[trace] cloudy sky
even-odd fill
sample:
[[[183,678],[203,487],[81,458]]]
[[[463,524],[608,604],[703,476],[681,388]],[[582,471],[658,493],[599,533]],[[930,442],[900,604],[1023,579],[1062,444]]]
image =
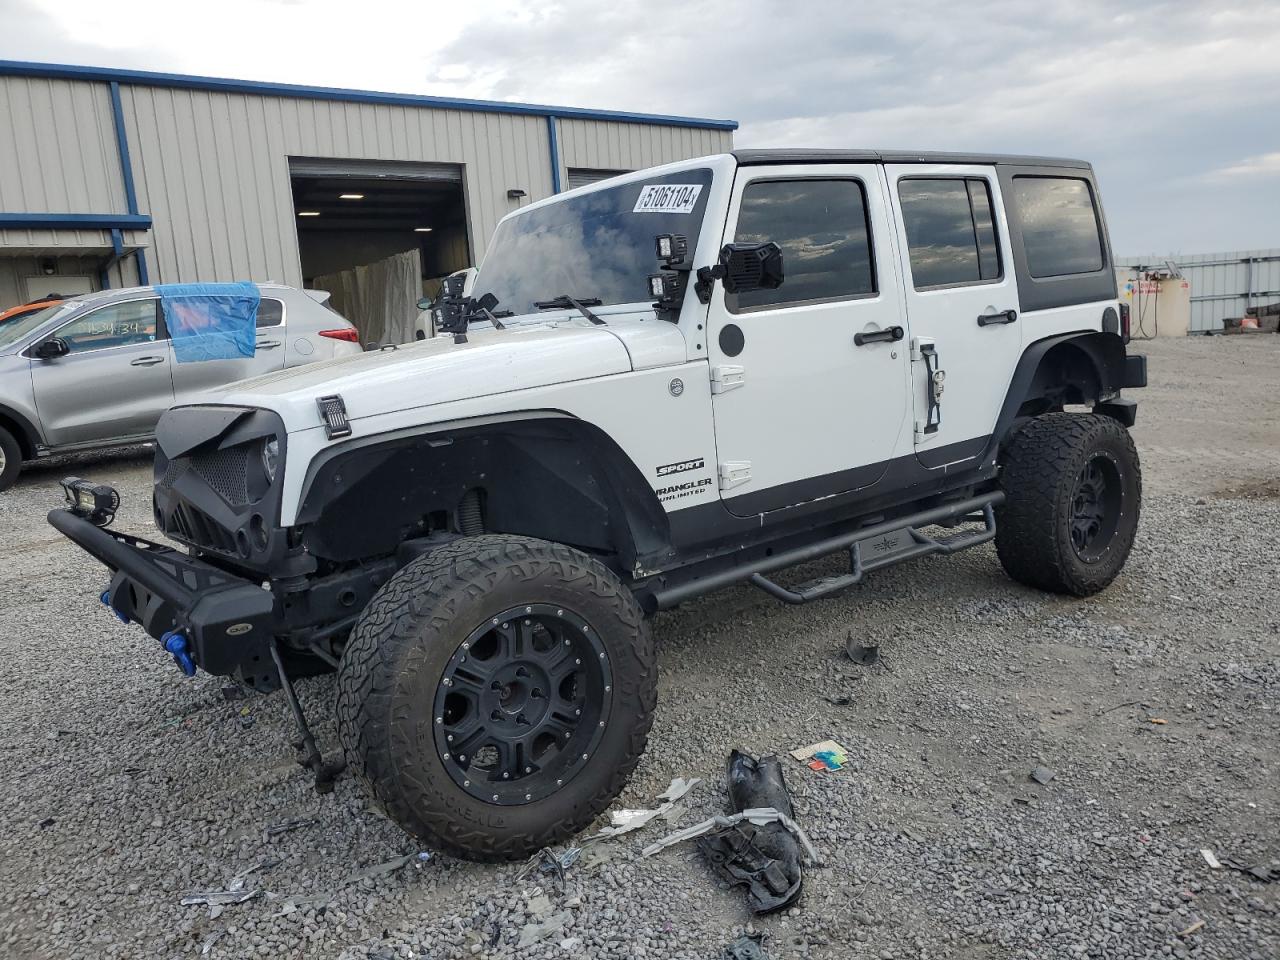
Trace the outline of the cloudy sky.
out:
[[[1114,245],[1121,255],[1280,247],[1280,2],[1273,0],[1143,3],[986,0],[898,3],[659,0],[614,5],[588,0],[526,4],[481,0],[452,4],[380,0],[116,0],[0,0],[0,58],[113,66],[253,79],[736,119],[738,146],[851,146],[1037,153],[1083,157],[1093,162],[1100,178]]]

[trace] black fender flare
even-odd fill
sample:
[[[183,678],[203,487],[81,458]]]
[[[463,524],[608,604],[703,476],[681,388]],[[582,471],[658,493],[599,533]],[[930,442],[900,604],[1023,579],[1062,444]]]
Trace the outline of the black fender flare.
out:
[[[326,449],[308,464],[294,525],[313,527],[326,524],[329,504],[377,470],[380,457],[399,456],[446,459],[469,440],[484,438],[484,445],[501,446],[507,457],[485,471],[487,484],[501,486],[504,469],[517,469],[516,459],[546,468],[542,481],[566,492],[563,498],[540,497],[544,506],[561,498],[566,503],[585,497],[603,508],[604,524],[594,532],[616,555],[619,572],[633,576],[671,553],[671,533],[667,514],[638,466],[606,431],[581,418],[556,410],[533,410],[439,422],[350,440]],[[537,517],[527,516],[511,502],[518,494],[509,488],[489,494],[490,515],[502,519],[501,531],[555,540],[556,518],[539,509]],[[422,496],[447,498],[451,493],[424,490]],[[450,482],[466,476],[466,468],[451,473]],[[566,527],[580,519],[565,515]],[[504,503],[493,499],[505,495]],[[474,457],[458,452],[457,457]]]
[[[991,454],[1002,444],[1026,402],[1036,398],[1038,389],[1042,384],[1040,376],[1046,358],[1056,350],[1058,355],[1086,362],[1096,377],[1098,395],[1089,399],[1096,400],[1116,394],[1125,382],[1126,351],[1122,338],[1117,334],[1092,330],[1085,330],[1051,336],[1034,342],[1023,351],[1015,370],[992,435],[987,454]]]

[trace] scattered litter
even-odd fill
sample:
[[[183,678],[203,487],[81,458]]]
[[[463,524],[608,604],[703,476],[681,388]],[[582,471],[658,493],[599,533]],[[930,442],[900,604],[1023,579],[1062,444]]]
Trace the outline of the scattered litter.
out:
[[[1152,717],[1148,718],[1150,723],[1154,725],[1167,725],[1168,721],[1164,718]]]
[[[214,945],[221,937],[225,935],[227,931],[223,929],[215,931],[209,936],[204,941],[201,948],[201,956],[208,956]]]
[[[847,706],[852,705],[853,699],[850,695],[845,694],[836,696],[828,696],[824,695],[823,699],[830,704],[837,706]]]
[[[1216,870],[1222,868],[1222,864],[1216,857],[1212,850],[1208,849],[1201,849],[1199,852],[1210,868]]]
[[[336,894],[330,892],[311,895],[292,895],[285,898],[280,910],[274,917],[282,917],[301,911],[314,910],[318,912],[324,911]]]
[[[530,899],[526,908],[528,913],[536,918],[540,919],[551,913],[552,905],[550,898],[544,894],[538,894]]]
[[[566,910],[550,916],[543,922],[532,922],[525,925],[521,930],[517,947],[523,948],[559,933],[567,927],[572,920],[572,914]]]
[[[412,861],[419,858],[420,854],[409,854],[394,859],[358,870],[348,875],[342,882],[342,886],[346,886],[364,879],[374,879],[391,874],[405,867]]]
[[[1206,921],[1201,918],[1197,918],[1189,926],[1177,932],[1179,937],[1185,937],[1201,929],[1206,925]]]
[[[806,762],[810,769],[817,771],[832,771],[842,769],[844,765],[848,763],[848,757],[844,748],[834,740],[826,740],[809,746],[791,751],[791,756],[802,762]]]
[[[659,814],[659,818],[665,822],[671,824],[678,823],[688,812],[687,806],[676,804],[669,809]]]
[[[641,855],[647,857],[672,844],[694,838],[713,870],[732,886],[746,886],[752,912],[767,913],[784,909],[795,902],[802,888],[801,852],[815,863],[816,853],[795,820],[779,759],[773,755],[758,759],[735,750],[730,755],[728,766],[728,789],[734,816],[718,817],[676,833],[645,848]]]
[[[261,889],[246,889],[247,880],[252,874],[274,868],[282,862],[279,858],[267,858],[235,875],[223,890],[192,891],[182,897],[179,901],[181,905],[208,905],[210,919],[216,919],[226,906],[243,903],[262,895]]]
[[[1223,859],[1222,865],[1229,868],[1249,875],[1263,883],[1280,882],[1280,861],[1273,861],[1268,864],[1249,865],[1234,859]]]
[[[278,836],[305,827],[315,825],[318,821],[312,817],[292,819],[264,827],[263,838],[265,842],[273,837]]]
[[[244,700],[247,694],[245,688],[237,684],[229,684],[221,688],[222,697],[226,701]]]
[[[55,817],[47,817],[39,821],[38,825],[40,829],[46,829],[53,826],[56,822]]]
[[[1056,772],[1048,768],[1041,766],[1037,766],[1029,773],[1029,778],[1042,785],[1048,785],[1056,776]]]
[[[847,655],[852,662],[864,666],[875,666],[881,662],[880,649],[878,644],[863,644],[855,640],[851,632],[847,636],[845,650]]]
[[[611,826],[604,828],[591,839],[610,838],[637,830],[645,826],[656,817],[663,816],[672,810],[677,802],[692,790],[701,781],[697,778],[686,780],[682,778],[675,778],[664,792],[656,798],[662,802],[656,809],[624,809],[610,812]]]
[[[724,960],[770,960],[763,946],[763,934],[758,933],[750,936],[743,935],[727,946],[724,951]]]

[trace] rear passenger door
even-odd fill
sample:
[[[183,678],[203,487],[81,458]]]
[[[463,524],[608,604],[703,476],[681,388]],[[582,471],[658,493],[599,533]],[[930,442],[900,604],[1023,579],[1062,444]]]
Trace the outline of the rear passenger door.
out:
[[[915,449],[918,461],[931,468],[974,460],[986,447],[1023,346],[1017,287],[999,185],[994,166],[910,165],[885,165],[900,238],[899,250],[905,282],[910,339]]]
[[[254,357],[178,363],[171,350],[175,404],[188,403],[202,392],[245,379],[285,368],[286,319],[283,301],[263,296],[259,304]]]

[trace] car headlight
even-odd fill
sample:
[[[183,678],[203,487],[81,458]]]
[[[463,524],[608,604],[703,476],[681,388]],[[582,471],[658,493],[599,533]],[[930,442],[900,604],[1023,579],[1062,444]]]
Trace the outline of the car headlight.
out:
[[[263,468],[269,483],[273,483],[276,477],[279,463],[279,439],[273,438],[264,443],[261,448],[261,456]]]

